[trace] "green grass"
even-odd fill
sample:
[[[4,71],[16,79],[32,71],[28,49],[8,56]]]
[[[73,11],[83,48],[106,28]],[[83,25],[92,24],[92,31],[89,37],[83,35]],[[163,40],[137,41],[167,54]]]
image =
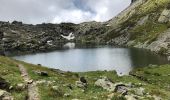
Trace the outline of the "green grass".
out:
[[[69,100],[73,99],[90,100],[106,100],[111,93],[107,91],[100,87],[99,87],[94,84],[96,80],[102,77],[108,77],[108,79],[114,83],[119,82],[127,83],[131,83],[135,85],[136,88],[141,87],[145,88],[146,93],[148,93],[152,95],[156,95],[161,97],[165,100],[169,100],[167,99],[170,98],[170,90],[169,86],[170,82],[170,65],[164,65],[153,67],[150,66],[136,69],[130,73],[134,76],[125,75],[127,76],[118,76],[115,71],[94,71],[90,72],[78,73],[67,72],[62,74],[47,68],[31,64],[26,63],[19,61],[13,60],[9,58],[5,57],[0,57],[0,66],[2,70],[0,70],[0,75],[4,78],[9,82],[14,85],[23,82],[23,81],[18,68],[15,64],[14,62],[17,62],[23,64],[26,68],[27,69],[30,76],[34,81],[43,80],[49,81],[53,82],[50,84],[46,84],[46,83],[38,85],[41,100]],[[75,82],[78,81],[80,76],[84,76],[87,79],[88,83],[88,87],[84,90],[83,90],[75,85]],[[15,98],[15,100],[24,100],[27,95],[26,91],[20,91],[14,90],[10,92],[12,93],[12,94]],[[49,76],[41,76],[34,73],[34,71],[44,71],[48,72]],[[112,100],[124,100],[124,98],[119,96],[119,94],[113,97]],[[58,90],[54,90],[52,87],[55,86],[59,86]],[[132,91],[129,91],[129,93],[134,93],[133,89]],[[4,70],[9,71],[5,73],[4,74]],[[69,94],[68,96],[64,96],[64,94]],[[149,98],[145,100],[153,100]],[[71,85],[72,89],[69,88]],[[10,76],[13,75],[14,77]]]
[[[146,87],[148,91],[150,91],[151,94],[159,95],[163,97],[170,98],[170,90],[169,86],[170,82],[170,65],[162,65],[160,66],[152,67],[150,66],[134,70],[132,73],[134,75],[141,80],[145,81],[148,85],[148,87]]]
[[[9,58],[5,57],[0,57],[0,77],[4,78],[6,81],[10,83],[10,85],[14,87],[14,89],[13,89],[10,91],[14,97],[14,100],[23,100],[25,99],[27,95],[25,94],[27,94],[26,90],[18,91],[15,90],[15,87],[18,83],[24,83],[24,82],[21,76],[19,69],[15,63],[14,62],[14,61]]]
[[[129,39],[134,40],[138,43],[139,42],[143,43],[146,42],[150,43],[154,41],[155,41],[159,34],[163,32],[168,29],[166,24],[155,23],[151,21],[149,21],[143,25],[135,27],[134,29],[130,31],[131,33],[131,38]]]

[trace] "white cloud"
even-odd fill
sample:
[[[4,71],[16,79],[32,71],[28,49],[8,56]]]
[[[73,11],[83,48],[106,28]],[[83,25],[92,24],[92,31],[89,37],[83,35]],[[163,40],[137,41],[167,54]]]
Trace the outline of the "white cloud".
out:
[[[30,23],[35,24],[45,22],[59,23],[62,22],[69,22],[78,23],[86,21],[94,21],[92,20],[99,21],[106,21],[110,19],[124,9],[129,5],[131,0],[0,0],[0,20],[3,21],[11,21],[15,20],[22,21],[26,23]]]
[[[54,23],[69,22],[79,23],[84,21],[88,21],[93,18],[91,18],[92,16],[92,14],[91,13],[87,11],[88,12],[83,12],[82,10],[76,9],[74,10],[69,11],[71,10],[65,10],[56,15],[55,18],[50,22]]]

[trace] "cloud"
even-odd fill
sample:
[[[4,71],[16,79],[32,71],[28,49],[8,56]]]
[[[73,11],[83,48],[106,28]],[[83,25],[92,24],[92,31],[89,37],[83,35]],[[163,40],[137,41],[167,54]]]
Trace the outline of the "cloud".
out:
[[[25,23],[30,23],[34,24],[46,22],[47,23],[55,23],[68,22],[79,23],[87,21],[106,21],[110,19],[119,13],[129,5],[131,0],[0,0],[0,20],[3,21],[11,21],[15,20],[22,21]]]

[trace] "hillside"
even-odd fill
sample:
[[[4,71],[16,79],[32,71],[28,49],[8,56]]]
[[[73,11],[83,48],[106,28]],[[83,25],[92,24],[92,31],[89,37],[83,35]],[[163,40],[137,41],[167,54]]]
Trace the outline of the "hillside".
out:
[[[133,3],[130,7],[125,10],[116,17],[107,22],[108,26],[112,27],[109,31],[105,33],[105,37],[107,42],[120,45],[133,46],[133,47],[150,49],[152,51],[163,54],[169,55],[169,31],[170,9],[170,1],[168,0],[137,0],[137,1]]]

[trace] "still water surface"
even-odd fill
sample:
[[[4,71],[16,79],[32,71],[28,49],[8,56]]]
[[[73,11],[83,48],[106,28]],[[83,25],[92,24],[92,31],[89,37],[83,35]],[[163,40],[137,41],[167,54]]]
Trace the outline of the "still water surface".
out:
[[[73,46],[69,49],[56,50],[56,51],[45,53],[28,54],[28,55],[15,56],[12,58],[30,63],[37,64],[41,64],[48,67],[52,68],[59,69],[66,71],[81,72],[91,71],[102,70],[115,70],[120,74],[127,74],[133,69],[136,67],[141,67],[146,66],[150,64],[158,65],[161,64],[166,64],[168,63],[167,58],[163,56],[157,55],[148,51],[140,49],[128,48],[118,48],[105,46],[101,47],[91,48],[74,48],[73,44],[68,44]],[[66,47],[67,45],[63,46]]]

